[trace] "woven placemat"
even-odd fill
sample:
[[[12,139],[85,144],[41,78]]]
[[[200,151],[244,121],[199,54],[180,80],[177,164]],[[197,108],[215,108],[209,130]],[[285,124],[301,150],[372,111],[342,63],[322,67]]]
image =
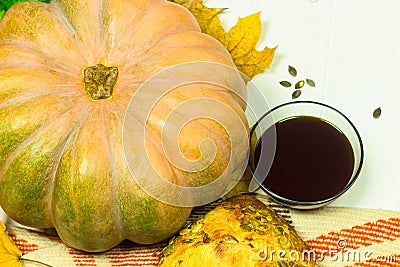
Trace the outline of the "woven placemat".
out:
[[[267,204],[288,221],[308,244],[310,248],[306,253],[316,258],[319,266],[354,266],[373,267],[377,266],[400,267],[400,211],[395,211],[333,207],[325,207],[317,210],[303,211],[289,209],[274,202],[262,195],[256,196]],[[54,267],[65,266],[69,267],[80,266],[157,266],[162,249],[167,242],[149,246],[144,246],[125,241],[115,248],[103,253],[88,254],[69,247],[62,243],[54,232],[44,232],[12,226],[7,227],[9,234],[23,253],[23,258],[39,261]],[[217,202],[194,209],[189,220],[194,220],[203,215],[215,207],[219,203]],[[25,261],[25,266],[44,266]]]

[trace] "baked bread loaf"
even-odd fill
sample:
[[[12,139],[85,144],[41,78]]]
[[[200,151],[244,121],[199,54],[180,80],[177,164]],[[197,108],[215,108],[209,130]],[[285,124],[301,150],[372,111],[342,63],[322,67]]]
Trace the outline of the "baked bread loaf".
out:
[[[176,237],[171,240],[168,246],[164,248],[160,259],[159,266],[164,267],[239,267],[262,266],[295,267],[317,266],[313,260],[306,257],[310,255],[306,244],[298,235],[293,228],[289,226],[285,220],[262,202],[251,196],[243,195],[233,197],[223,202],[200,219],[182,229]]]

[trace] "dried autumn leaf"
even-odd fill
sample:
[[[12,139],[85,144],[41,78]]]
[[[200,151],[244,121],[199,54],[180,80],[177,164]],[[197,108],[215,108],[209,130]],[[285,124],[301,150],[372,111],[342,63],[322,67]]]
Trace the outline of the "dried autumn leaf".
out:
[[[22,267],[22,262],[21,264],[20,258],[22,255],[22,253],[14,243],[8,234],[6,230],[6,226],[0,220],[0,267]]]
[[[169,0],[171,1],[180,4],[189,9],[196,18],[203,32],[215,38],[223,44],[230,53],[238,69],[250,78],[253,78],[256,74],[260,73],[269,68],[272,62],[276,48],[271,48],[265,47],[262,51],[258,51],[256,47],[261,35],[261,24],[260,13],[256,13],[243,18],[239,18],[237,24],[234,26],[227,32],[223,29],[218,15],[226,9],[222,8],[209,8],[203,5],[203,0]]]

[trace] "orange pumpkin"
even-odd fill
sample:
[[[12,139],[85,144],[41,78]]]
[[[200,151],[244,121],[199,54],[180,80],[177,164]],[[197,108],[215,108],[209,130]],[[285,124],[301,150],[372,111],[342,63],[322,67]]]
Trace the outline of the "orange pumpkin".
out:
[[[123,148],[123,137],[140,140],[141,136],[133,127],[124,127],[124,117],[128,110],[132,98],[148,79],[168,67],[198,61],[216,63],[235,68],[231,58],[224,47],[214,39],[201,33],[194,17],[184,7],[162,0],[52,0],[50,4],[26,2],[13,5],[0,22],[0,204],[7,214],[21,224],[38,228],[55,228],[63,241],[72,247],[87,251],[103,251],[113,247],[125,239],[144,244],[155,243],[167,239],[181,228],[191,212],[191,208],[161,201],[144,190],[128,166],[124,153],[135,158],[147,157],[160,175],[173,184],[192,187],[205,185],[217,179],[227,168],[230,154],[235,158],[235,165],[229,167],[227,174],[235,179],[242,175],[236,170],[246,161],[247,141],[243,139],[242,127],[228,133],[225,127],[210,118],[198,118],[185,125],[180,132],[178,147],[186,159],[195,160],[201,157],[199,142],[210,137],[214,140],[215,156],[207,167],[195,172],[182,170],[170,162],[162,148],[162,126],[172,111],[188,100],[204,97],[212,98],[230,108],[233,114],[222,114],[227,118],[237,116],[243,125],[247,125],[244,113],[245,105],[238,95],[244,94],[246,88],[240,83],[231,84],[231,74],[218,73],[219,78],[226,81],[224,86],[196,82],[176,88],[161,96],[145,121],[140,121],[148,131],[143,137],[146,144],[146,155],[140,154],[133,147]],[[231,152],[233,136],[241,149]],[[152,89],[145,88],[150,95]],[[216,188],[222,192],[226,188]]]

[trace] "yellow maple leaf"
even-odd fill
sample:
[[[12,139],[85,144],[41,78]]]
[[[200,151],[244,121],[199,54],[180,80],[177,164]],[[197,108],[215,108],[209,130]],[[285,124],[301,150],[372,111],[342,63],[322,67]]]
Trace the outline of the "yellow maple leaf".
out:
[[[6,227],[3,222],[0,221],[0,267],[22,267],[22,263],[20,260],[21,255],[22,257],[22,253],[14,243],[11,238],[8,234],[6,230]]]
[[[222,8],[209,8],[203,5],[203,0],[169,0],[185,7],[190,10],[197,20],[201,28],[202,32],[214,37],[224,45],[230,53],[238,69],[251,79],[257,74],[269,68],[272,62],[276,48],[271,48],[265,47],[262,51],[258,51],[256,47],[261,35],[261,21],[259,12],[248,16],[244,18],[239,18],[237,24],[234,26],[227,32],[223,29],[218,15],[226,9]]]

